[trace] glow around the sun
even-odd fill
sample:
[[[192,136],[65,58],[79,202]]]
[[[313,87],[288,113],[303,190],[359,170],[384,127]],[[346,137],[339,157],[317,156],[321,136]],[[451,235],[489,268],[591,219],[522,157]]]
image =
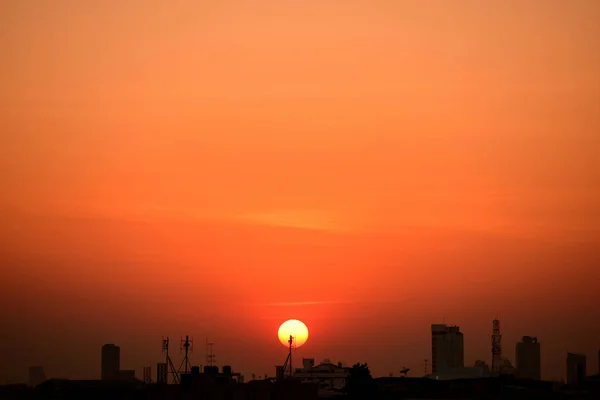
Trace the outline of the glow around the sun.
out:
[[[296,347],[300,347],[307,341],[308,337],[308,328],[303,322],[298,320],[293,319],[284,322],[279,328],[278,332],[278,336],[280,341],[284,346],[288,347],[290,343],[288,343],[290,335],[293,336],[294,340],[293,345]]]

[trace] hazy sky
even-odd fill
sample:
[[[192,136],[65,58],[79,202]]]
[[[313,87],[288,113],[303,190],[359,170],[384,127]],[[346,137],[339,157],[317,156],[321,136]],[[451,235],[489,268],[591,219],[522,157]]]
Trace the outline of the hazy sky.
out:
[[[277,337],[278,324],[292,317],[306,322],[311,336],[295,357],[369,362],[375,376],[411,366],[413,375],[423,374],[425,358],[430,359],[430,323],[458,323],[465,334],[465,361],[490,360],[491,319],[501,317],[505,356],[514,361],[515,342],[524,334],[540,337],[544,379],[564,376],[566,351],[587,353],[589,373],[597,372],[600,331],[600,2],[595,0],[302,0],[127,1],[1,0],[0,5],[0,264],[0,354],[0,382],[25,379],[28,365],[42,364],[52,377],[95,378],[100,376],[100,349],[103,342],[121,345],[122,367],[140,370],[161,360],[161,336],[196,338],[193,364],[205,364],[204,338],[216,342],[216,360],[248,375],[271,373],[287,356]]]

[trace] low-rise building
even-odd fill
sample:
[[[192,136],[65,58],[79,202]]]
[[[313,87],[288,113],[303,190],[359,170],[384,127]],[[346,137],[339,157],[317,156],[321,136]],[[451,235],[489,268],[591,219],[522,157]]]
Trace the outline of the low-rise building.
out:
[[[327,359],[315,366],[314,358],[303,358],[303,368],[296,368],[294,374],[294,378],[306,383],[314,383],[318,384],[319,389],[325,390],[342,389],[346,386],[346,381],[351,367],[346,367],[339,361],[336,365]]]

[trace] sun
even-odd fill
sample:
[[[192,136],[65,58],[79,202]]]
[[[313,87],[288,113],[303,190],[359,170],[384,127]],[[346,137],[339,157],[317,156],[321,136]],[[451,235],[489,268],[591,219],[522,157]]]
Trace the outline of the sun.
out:
[[[278,335],[279,339],[282,344],[287,347],[290,346],[288,342],[291,335],[294,339],[293,343],[296,347],[300,347],[307,341],[308,337],[308,327],[301,321],[292,319],[286,321],[279,326]]]

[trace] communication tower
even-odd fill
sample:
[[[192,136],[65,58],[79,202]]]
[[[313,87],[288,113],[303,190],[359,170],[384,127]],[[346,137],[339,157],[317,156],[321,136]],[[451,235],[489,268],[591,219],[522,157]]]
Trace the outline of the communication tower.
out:
[[[216,358],[215,354],[213,352],[213,348],[214,342],[209,342],[208,338],[206,338],[206,355],[207,365],[212,367],[215,364]]]
[[[502,336],[500,333],[500,322],[498,319],[494,319],[491,339],[492,345],[492,362],[491,371],[495,374],[499,374],[501,366],[502,361],[501,352],[501,340]]]
[[[181,339],[180,351],[185,351],[185,356],[178,370],[178,374],[182,374],[182,367],[183,369],[183,373],[187,374],[191,369],[191,364],[188,357],[188,354],[190,351],[193,352],[193,339],[190,340],[188,335],[186,335],[185,339]]]
[[[163,337],[162,344],[162,350],[166,355],[165,363],[167,367],[167,377],[169,373],[170,375],[171,373],[173,379],[173,383],[178,384],[179,382],[179,378],[178,373],[175,369],[171,359],[169,355],[169,338],[167,335],[166,339],[164,338]]]

